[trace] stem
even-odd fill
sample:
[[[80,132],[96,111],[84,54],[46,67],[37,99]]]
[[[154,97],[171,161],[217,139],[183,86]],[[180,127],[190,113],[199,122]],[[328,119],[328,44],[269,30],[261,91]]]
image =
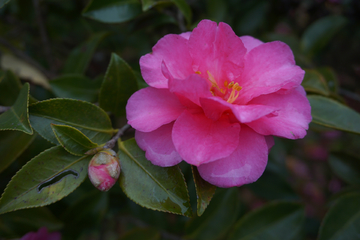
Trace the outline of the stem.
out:
[[[5,112],[11,108],[12,107],[4,106],[0,106],[0,114]]]
[[[109,148],[113,148],[115,145],[117,141],[124,133],[129,127],[130,129],[130,125],[128,124],[125,125],[120,129],[119,130],[114,137],[105,144],[103,148],[105,149]]]

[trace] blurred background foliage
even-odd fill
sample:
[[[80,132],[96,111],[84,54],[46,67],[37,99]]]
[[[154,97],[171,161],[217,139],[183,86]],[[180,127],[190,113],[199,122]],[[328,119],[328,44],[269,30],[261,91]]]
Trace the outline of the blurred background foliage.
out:
[[[150,51],[154,44],[166,34],[190,31],[202,19],[227,22],[238,35],[250,35],[264,41],[280,40],[288,44],[293,50],[297,64],[307,70],[303,85],[308,93],[326,96],[360,112],[360,0],[198,0],[141,0],[80,0],[68,1],[46,0],[0,0],[0,41],[1,67],[3,71],[9,69],[19,76],[22,83],[30,83],[30,95],[39,100],[59,97],[74,98],[96,103],[103,77],[111,58],[111,52],[120,56],[134,69],[139,88],[146,86],[139,72],[139,58]],[[239,188],[217,189],[214,197],[202,216],[190,218],[146,209],[128,199],[117,184],[109,192],[103,193],[93,188],[88,179],[74,192],[62,200],[46,207],[21,210],[0,215],[0,239],[18,238],[30,231],[35,231],[43,225],[51,231],[61,231],[63,239],[134,239],[269,239],[280,235],[284,239],[355,239],[356,228],[360,230],[360,136],[351,131],[358,132],[360,122],[355,126],[341,126],[336,128],[350,131],[346,132],[318,125],[321,119],[312,123],[305,139],[294,141],[276,138],[276,143],[271,151],[267,168],[263,176],[256,182]],[[29,136],[23,149],[17,149],[18,140],[10,142],[6,131],[0,131],[0,153],[5,151],[17,159],[8,167],[0,170],[0,193],[4,190],[13,175],[30,159],[53,145],[39,136]],[[181,164],[188,185],[191,204],[196,213],[196,194],[190,166]],[[0,105],[11,106],[15,101],[18,92],[6,93],[0,89]],[[124,115],[112,116],[113,126],[118,128],[126,123]],[[132,137],[134,132],[129,131],[124,139]],[[359,116],[355,114],[352,118],[355,122]]]

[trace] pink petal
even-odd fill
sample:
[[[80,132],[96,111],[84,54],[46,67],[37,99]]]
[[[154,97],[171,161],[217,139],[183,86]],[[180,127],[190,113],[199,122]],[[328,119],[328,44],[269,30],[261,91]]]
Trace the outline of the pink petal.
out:
[[[188,40],[181,36],[173,34],[169,34],[160,39],[157,43],[153,48],[153,52],[145,55],[140,58],[140,63],[141,73],[145,81],[151,86],[157,88],[167,88],[168,84],[168,80],[163,76],[161,69],[161,64],[163,61],[166,63],[169,70],[172,75],[176,78],[182,79],[188,76],[189,74],[194,73],[192,69],[192,60],[189,53],[187,45]]]
[[[275,93],[258,97],[254,99],[249,103],[254,104],[266,104],[270,106],[278,107],[281,110],[277,111],[277,116],[267,117],[263,117],[257,120],[246,124],[257,132],[264,135],[273,135],[293,139],[303,138],[306,134],[306,131],[311,120],[311,110],[309,102],[303,94],[303,89],[300,85],[299,87],[284,95]]]
[[[234,151],[238,144],[240,127],[238,123],[231,124],[226,116],[222,117],[217,121],[213,121],[202,114],[192,114],[185,110],[174,123],[172,139],[176,149],[184,161],[190,164],[197,166],[204,163],[213,161],[230,155]]]
[[[263,44],[263,42],[257,39],[250,36],[241,36],[240,38],[242,41],[244,45],[247,50],[247,54],[249,52],[254,48],[262,44]]]
[[[265,138],[268,148],[269,152],[268,150],[269,154],[271,149],[275,144],[274,137],[272,136],[265,136]]]
[[[261,176],[265,169],[268,157],[268,146],[266,142],[265,137],[255,132],[251,129],[242,125],[240,136],[239,143],[235,151],[229,156],[210,163],[202,164],[198,167],[199,172],[202,178],[212,184],[217,186],[226,188],[235,186],[239,186],[254,182]]]
[[[127,118],[130,125],[137,130],[144,132],[150,132],[158,128],[163,125],[171,122],[175,120],[183,111],[184,107],[179,101],[177,97],[166,89],[158,89],[149,87],[140,90],[134,93],[130,98],[126,107]]]
[[[180,156],[175,149],[174,145],[172,141],[172,129],[174,124],[170,123],[162,126],[159,128],[151,132],[145,132],[135,131],[135,137],[136,141],[140,148],[146,151],[146,158],[151,161],[155,165],[157,165],[162,167],[166,167],[173,166],[181,162],[182,160]]]
[[[255,97],[275,92],[281,89],[291,89],[300,85],[305,73],[301,68],[295,65],[294,57],[292,52],[288,45],[278,41],[265,43],[253,48],[246,56],[244,71],[242,76],[237,80],[242,89],[238,98],[234,103],[241,104],[245,104]]]
[[[178,35],[180,35],[180,36],[188,40],[189,40],[190,36],[192,32],[185,32]]]

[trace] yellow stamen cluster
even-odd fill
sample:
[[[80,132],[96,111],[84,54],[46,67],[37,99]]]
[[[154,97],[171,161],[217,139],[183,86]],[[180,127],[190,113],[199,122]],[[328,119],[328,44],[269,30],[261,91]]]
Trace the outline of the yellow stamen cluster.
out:
[[[216,95],[212,89],[214,87],[219,90],[222,94],[224,94],[228,91],[227,90],[226,88],[231,89],[231,92],[227,100],[228,103],[233,103],[238,97],[242,88],[238,83],[234,83],[234,81],[228,83],[228,81],[225,81],[224,83],[225,89],[219,87],[213,75],[208,71],[207,70],[208,76],[208,80],[212,83],[212,87],[210,90],[210,91],[214,97]]]

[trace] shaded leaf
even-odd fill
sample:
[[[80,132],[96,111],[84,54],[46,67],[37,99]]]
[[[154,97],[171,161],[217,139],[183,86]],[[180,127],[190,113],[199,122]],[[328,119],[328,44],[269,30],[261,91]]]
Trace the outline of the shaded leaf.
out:
[[[51,99],[30,105],[29,109],[30,115],[30,121],[32,126],[40,135],[54,144],[59,144],[51,128],[51,124],[68,125],[76,128],[88,137],[92,141],[98,144],[102,144],[111,138],[113,131],[114,131],[111,126],[111,122],[107,114],[100,108],[90,103],[77,100],[67,99]]]
[[[119,143],[119,155],[121,166],[120,185],[126,195],[132,200],[138,204],[146,208],[188,216],[190,217],[192,214],[187,188],[184,178],[178,166],[170,167],[161,167],[153,165],[150,161],[145,158],[145,152],[138,147],[134,139],[131,139],[124,142]]]
[[[0,0],[0,8],[1,8],[11,0]]]
[[[19,131],[12,131],[8,130],[10,131],[0,131],[0,154],[1,158],[0,165],[0,173],[5,169],[19,156],[20,156],[23,151],[25,151],[35,138],[37,134],[29,135]]]
[[[144,80],[140,72],[134,71],[134,74],[136,78],[138,89],[140,89],[145,88],[150,86],[144,81]]]
[[[85,8],[82,13],[83,16],[102,22],[107,23],[119,23],[127,21],[132,19],[142,13],[141,8],[141,3],[137,0],[91,0]]]
[[[143,239],[150,240],[160,240],[161,238],[160,232],[158,230],[151,228],[136,228],[129,231],[122,236],[119,240],[145,240]]]
[[[326,80],[324,78],[321,73],[314,69],[305,69],[305,75],[303,81],[301,85],[305,88],[306,91],[312,92],[320,94],[327,96],[329,95],[329,88],[328,88]]]
[[[197,196],[197,215],[200,216],[202,215],[209,204],[216,190],[216,186],[213,185],[209,183],[202,179],[196,167],[192,166],[192,170]]]
[[[125,115],[125,109],[127,101],[130,97],[137,89],[137,81],[135,76],[130,66],[120,57],[114,53],[113,53],[103,82],[101,87],[99,99],[99,103],[100,107],[107,111],[111,111],[113,113],[117,116]]]
[[[75,128],[65,125],[61,125],[51,124],[51,126],[56,137],[59,142],[69,153],[80,156],[84,155],[85,153],[91,149],[95,148],[99,146],[98,144],[94,143],[89,139],[81,132]]]
[[[334,153],[332,153],[329,157],[329,163],[331,168],[336,175],[343,180],[349,184],[356,184],[360,185],[360,159],[350,156],[346,154]]]
[[[99,43],[107,34],[108,33],[101,32],[95,34],[88,39],[88,40],[77,47],[70,53],[70,55],[66,61],[65,64],[63,72],[65,74],[80,74],[84,73]]]
[[[229,240],[238,240],[273,239],[292,240],[299,239],[303,239],[303,235],[302,231],[305,218],[305,214],[303,206],[297,203],[287,202],[273,202],[247,214],[238,221],[228,239]]]
[[[14,130],[21,131],[28,134],[33,134],[33,131],[30,125],[29,118],[28,110],[29,98],[29,85],[27,82],[22,88],[13,106],[8,110],[0,115],[0,130]]]
[[[13,72],[9,71],[4,71],[0,70],[0,105],[5,106],[12,106],[15,102],[19,94],[22,87],[20,80],[18,78]]]
[[[329,67],[324,67],[316,69],[322,74],[324,78],[327,83],[328,87],[330,91],[336,94],[338,91],[339,85],[337,77],[333,69]]]
[[[336,101],[329,98],[313,95],[309,95],[311,96],[307,96],[309,100],[311,107],[311,114],[313,118],[313,122],[328,127],[345,131],[352,132],[360,134],[360,114],[348,107]]]
[[[360,234],[359,230],[360,222],[360,204],[359,206],[360,198],[360,193],[350,193],[338,199],[335,203],[329,210],[324,218],[320,228],[319,235],[319,240],[331,240],[354,239],[358,239]]]
[[[9,183],[6,188],[0,200],[0,214],[20,209],[45,206],[57,201],[68,195],[78,187],[83,181],[87,175],[87,166],[92,156],[77,157],[65,151],[61,146],[56,146],[41,153],[30,161],[19,170]]]

